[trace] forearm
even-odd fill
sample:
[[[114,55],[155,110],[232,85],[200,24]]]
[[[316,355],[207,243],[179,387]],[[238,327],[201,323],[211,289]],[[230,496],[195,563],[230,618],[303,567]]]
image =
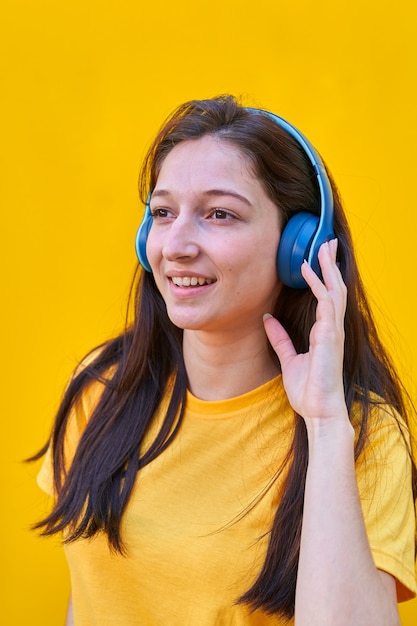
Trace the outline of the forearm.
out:
[[[74,621],[72,603],[72,595],[69,600],[68,606],[66,619],[65,626],[74,626]]]
[[[346,418],[325,423],[318,423],[308,427],[309,437],[309,462],[306,484],[303,523],[296,596],[295,626],[397,626],[399,622],[394,593],[388,593],[381,576],[374,564],[365,529],[355,475],[353,429]]]

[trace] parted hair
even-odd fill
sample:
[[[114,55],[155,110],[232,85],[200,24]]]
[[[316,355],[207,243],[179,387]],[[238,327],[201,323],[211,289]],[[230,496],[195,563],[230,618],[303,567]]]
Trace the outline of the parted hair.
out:
[[[182,351],[182,330],[172,324],[152,275],[138,268],[133,283],[134,314],[123,333],[99,347],[76,371],[68,386],[56,416],[50,441],[31,460],[39,458],[52,446],[56,500],[51,514],[34,525],[47,536],[64,530],[67,543],[105,531],[112,549],[124,553],[121,520],[131,495],[138,471],[166,450],[180,429],[185,408],[187,377]],[[249,110],[228,95],[205,100],[190,101],[182,105],[166,120],[147,153],[140,176],[139,189],[143,202],[155,186],[162,163],[169,152],[181,142],[212,135],[236,148],[245,155],[268,195],[281,213],[283,225],[297,212],[307,210],[319,215],[320,199],[316,175],[308,158],[297,142],[267,115]],[[338,260],[348,295],[345,323],[345,349],[343,371],[346,404],[351,416],[354,404],[358,422],[355,453],[357,459],[367,440],[369,415],[376,401],[389,405],[407,422],[408,400],[391,360],[380,340],[359,274],[349,229],[337,189],[329,173],[334,197],[334,231],[338,241]],[[308,454],[307,434],[303,419],[295,413],[294,437],[286,461],[283,492],[270,530],[267,554],[257,580],[238,601],[288,619],[294,615],[295,596]],[[283,323],[298,352],[308,351],[310,330],[315,320],[316,300],[309,289],[294,289],[284,286],[279,293],[273,313]],[[70,468],[65,463],[65,434],[69,417],[87,387],[94,381],[102,382],[103,392],[83,432]],[[151,446],[143,452],[143,439],[166,392],[168,380],[172,381],[170,400],[162,426]],[[413,462],[413,488],[416,495],[416,468]]]

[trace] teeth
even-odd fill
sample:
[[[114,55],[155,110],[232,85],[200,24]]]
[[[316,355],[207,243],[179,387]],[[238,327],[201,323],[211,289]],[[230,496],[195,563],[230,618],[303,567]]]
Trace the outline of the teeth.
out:
[[[185,287],[209,284],[213,282],[210,278],[197,277],[193,276],[194,277],[172,277],[172,281],[178,286]]]

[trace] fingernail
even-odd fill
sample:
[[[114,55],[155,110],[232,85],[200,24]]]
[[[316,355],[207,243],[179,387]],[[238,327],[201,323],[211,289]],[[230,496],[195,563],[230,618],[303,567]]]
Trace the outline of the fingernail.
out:
[[[263,321],[267,320],[268,319],[274,317],[271,314],[267,313],[263,315]]]

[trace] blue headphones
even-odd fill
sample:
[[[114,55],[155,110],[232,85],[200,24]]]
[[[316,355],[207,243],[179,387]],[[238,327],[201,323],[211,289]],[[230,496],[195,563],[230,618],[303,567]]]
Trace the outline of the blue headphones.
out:
[[[324,242],[334,238],[333,223],[334,207],[332,189],[323,162],[314,148],[298,130],[282,118],[270,112],[258,109],[248,108],[248,111],[269,116],[301,146],[311,162],[317,177],[320,193],[320,216],[315,215],[307,209],[299,212],[289,220],[281,235],[277,256],[277,270],[280,280],[286,285],[293,288],[303,288],[307,286],[301,274],[301,265],[305,259],[316,273],[320,274],[318,255],[320,247]],[[140,263],[147,272],[152,272],[146,253],[146,243],[153,222],[150,207],[150,194],[146,203],[144,216],[136,235],[136,252]]]

